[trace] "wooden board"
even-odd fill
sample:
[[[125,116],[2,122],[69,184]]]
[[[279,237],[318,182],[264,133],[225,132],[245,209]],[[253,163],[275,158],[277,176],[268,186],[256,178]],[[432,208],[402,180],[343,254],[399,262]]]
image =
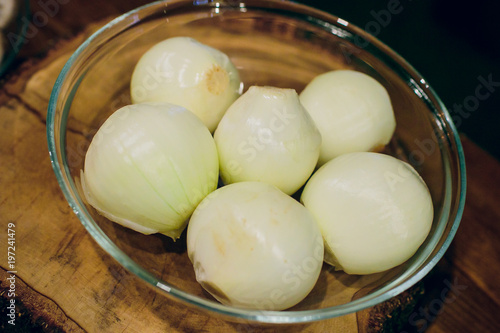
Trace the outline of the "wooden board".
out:
[[[75,22],[63,22],[38,37],[50,40],[55,35],[71,37],[63,41],[41,58],[31,58],[13,73],[0,92],[0,226],[1,230],[0,249],[6,252],[7,246],[6,230],[9,223],[15,223],[16,239],[16,320],[18,332],[30,328],[48,331],[81,332],[146,332],[274,332],[278,329],[247,323],[235,324],[215,316],[189,309],[184,305],[156,293],[122,267],[101,249],[86,231],[66,203],[51,168],[45,136],[46,111],[51,90],[58,73],[72,52],[101,22],[91,25],[81,34],[75,34]],[[500,235],[500,212],[497,203],[500,198],[500,164],[468,140],[464,139],[469,171],[469,197],[462,224],[452,246],[438,266],[418,285],[407,292],[378,306],[359,313],[324,321],[290,327],[280,327],[279,331],[299,332],[411,332],[427,328],[432,332],[500,332],[500,325],[496,315],[500,310],[500,289],[496,283],[500,268],[500,249],[497,240]],[[6,322],[9,286],[9,268],[4,258],[0,263],[1,330],[12,329]],[[111,13],[116,9],[103,7]],[[33,47],[39,45],[33,40]]]

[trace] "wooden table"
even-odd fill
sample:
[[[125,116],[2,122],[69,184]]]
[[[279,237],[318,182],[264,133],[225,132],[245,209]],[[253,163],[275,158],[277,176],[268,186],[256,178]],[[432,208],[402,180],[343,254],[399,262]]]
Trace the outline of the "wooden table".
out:
[[[16,331],[112,332],[252,332],[275,331],[260,326],[232,324],[220,318],[197,312],[155,293],[144,284],[120,266],[95,243],[68,206],[57,183],[50,164],[45,136],[46,111],[51,90],[57,74],[73,50],[88,36],[89,32],[109,19],[137,6],[140,1],[54,0],[52,8],[40,7],[39,1],[32,1],[32,12],[51,16],[47,24],[39,27],[22,51],[20,60],[1,84],[0,97],[0,249],[3,253],[0,260],[1,331]],[[442,260],[426,278],[409,292],[379,306],[361,313],[287,329],[291,331],[324,332],[342,331],[381,332],[380,322],[384,324],[384,331],[475,332],[500,332],[500,287],[497,282],[500,275],[500,170],[500,163],[464,136],[463,140],[468,172],[468,197],[462,222],[455,239]],[[10,300],[9,266],[6,259],[8,223],[15,225],[16,251],[15,271],[16,330],[7,323]],[[391,316],[401,318],[398,307],[407,296],[415,300],[404,322],[390,320]]]

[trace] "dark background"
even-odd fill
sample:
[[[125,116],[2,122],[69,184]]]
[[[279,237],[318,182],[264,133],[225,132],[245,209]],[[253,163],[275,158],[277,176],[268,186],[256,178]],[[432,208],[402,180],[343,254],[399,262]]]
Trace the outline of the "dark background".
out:
[[[327,11],[364,29],[369,22],[378,22],[379,32],[373,29],[373,23],[368,25],[376,33],[376,37],[386,44],[408,61],[426,80],[442,100],[452,115],[459,131],[500,160],[500,26],[498,1],[492,0],[460,1],[440,0],[325,1],[313,0],[306,3],[312,6]],[[487,91],[482,88],[480,98],[476,98],[476,87],[482,83],[479,77],[496,82],[498,87],[492,87],[488,97],[484,96]],[[390,15],[390,19],[376,20],[382,11],[388,12],[388,6],[399,3],[397,14]]]

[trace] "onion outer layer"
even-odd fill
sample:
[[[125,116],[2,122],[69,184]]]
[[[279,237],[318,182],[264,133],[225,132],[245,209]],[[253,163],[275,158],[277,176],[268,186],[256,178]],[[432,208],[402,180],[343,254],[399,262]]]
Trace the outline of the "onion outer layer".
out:
[[[321,234],[317,224],[305,207],[270,184],[259,182],[241,182],[222,187],[207,196],[194,212],[188,226],[187,237],[188,255],[194,266],[197,281],[221,303],[238,307],[265,310],[283,310],[300,302],[313,288],[318,278],[322,266],[324,249]]]
[[[395,118],[389,95],[384,87],[377,81],[368,75],[363,73],[351,70],[336,70],[316,76],[300,94],[300,100],[315,122],[322,136],[322,141],[319,166],[332,159],[343,154],[352,152],[375,151],[386,145],[390,140],[395,130],[396,124]]]
[[[395,267],[410,258],[424,241],[430,230],[433,219],[433,203],[426,185],[415,169],[408,164],[391,156],[369,152],[362,152],[342,155],[323,165],[311,178],[306,185],[300,199],[314,216],[320,227],[325,243],[325,261],[349,274],[367,274],[379,272]]]
[[[156,44],[141,57],[134,70],[131,81],[131,95],[133,103],[150,102],[167,102],[185,107],[199,117],[212,133],[226,110],[240,95],[241,83],[238,71],[227,55],[220,51],[188,37],[172,37]]]
[[[218,179],[218,156],[213,138],[202,122],[194,115],[183,107],[162,103],[145,103],[126,106],[113,113],[100,128],[94,137],[87,151],[85,162],[85,169],[81,177],[83,191],[87,202],[103,215],[113,221],[145,234],[162,233],[174,239],[178,238],[185,227],[188,218],[202,199],[216,188]]]
[[[287,194],[292,195],[303,185],[312,173],[317,163],[319,155],[321,142],[321,136],[314,122],[302,105],[295,90],[272,87],[251,86],[240,98],[233,103],[224,116],[214,134],[215,140],[219,154],[221,178],[225,184],[244,181],[262,181],[274,185]]]

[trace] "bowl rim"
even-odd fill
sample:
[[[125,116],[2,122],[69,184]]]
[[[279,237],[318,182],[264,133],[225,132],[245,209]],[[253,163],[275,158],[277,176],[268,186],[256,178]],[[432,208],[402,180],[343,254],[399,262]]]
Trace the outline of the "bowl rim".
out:
[[[71,56],[62,69],[54,85],[49,102],[47,118],[47,134],[48,146],[51,163],[60,187],[70,207],[97,243],[122,266],[152,287],[173,298],[210,312],[229,316],[234,318],[263,323],[304,323],[341,316],[359,311],[383,302],[410,288],[427,274],[443,256],[452,241],[460,223],[465,203],[466,183],[465,158],[459,135],[446,107],[420,74],[399,55],[383,43],[360,28],[334,15],[294,1],[269,0],[265,1],[222,0],[217,2],[218,6],[225,5],[233,7],[237,4],[244,3],[245,9],[252,8],[252,3],[266,3],[270,9],[274,5],[286,6],[290,12],[295,9],[294,13],[300,9],[316,16],[310,16],[310,23],[320,22],[346,30],[350,33],[354,32],[369,41],[371,46],[398,64],[411,78],[418,77],[427,90],[423,93],[432,97],[441,114],[440,121],[449,128],[447,140],[454,144],[457,161],[457,185],[458,201],[453,207],[447,207],[453,220],[449,233],[434,257],[416,272],[412,271],[399,278],[404,281],[391,289],[389,285],[379,289],[373,295],[367,295],[347,303],[322,309],[291,311],[270,311],[241,309],[223,305],[185,292],[154,276],[133,260],[112,242],[92,218],[81,199],[76,195],[77,191],[69,170],[64,149],[60,153],[57,147],[65,145],[65,130],[60,137],[55,128],[61,90],[73,65],[86,50],[106,32],[133,17],[143,10],[160,7],[168,13],[168,4],[183,3],[187,6],[206,6],[213,8],[214,4],[210,1],[160,0],[141,6],[122,15],[109,22],[85,40]],[[66,119],[70,103],[64,102],[61,129],[66,129]],[[435,249],[445,227],[450,223],[448,218],[436,240],[431,250]],[[448,170],[445,193],[449,193],[451,175]],[[443,155],[443,161],[449,162],[450,157]],[[134,24],[133,20],[123,28]],[[422,264],[429,257],[423,257]],[[417,81],[415,87],[421,87]],[[448,206],[452,199],[448,198]],[[410,274],[410,278],[402,279]]]

